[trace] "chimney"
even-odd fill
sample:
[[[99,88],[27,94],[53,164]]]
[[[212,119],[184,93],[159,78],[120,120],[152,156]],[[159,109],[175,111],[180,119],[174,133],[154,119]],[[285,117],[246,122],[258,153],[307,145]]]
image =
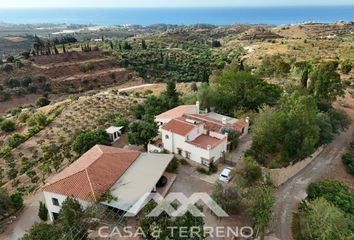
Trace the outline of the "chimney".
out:
[[[197,113],[195,114],[200,114],[200,102],[198,101],[196,101]]]

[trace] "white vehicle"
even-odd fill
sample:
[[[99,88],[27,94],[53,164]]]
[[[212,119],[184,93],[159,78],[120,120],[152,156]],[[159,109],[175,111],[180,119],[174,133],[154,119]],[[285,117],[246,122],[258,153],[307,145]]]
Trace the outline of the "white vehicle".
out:
[[[232,176],[231,177],[232,168],[228,167],[224,169],[223,170],[220,174],[219,177],[220,182],[221,181],[227,183],[231,180]]]

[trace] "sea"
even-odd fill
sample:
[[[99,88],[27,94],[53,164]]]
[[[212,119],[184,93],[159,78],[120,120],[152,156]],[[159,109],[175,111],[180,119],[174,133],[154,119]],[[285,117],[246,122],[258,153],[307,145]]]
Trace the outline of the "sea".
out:
[[[68,24],[84,24],[107,25],[123,25],[128,24],[149,25],[162,23],[184,25],[203,23],[208,24],[222,25],[238,23],[262,23],[279,25],[286,24],[308,22],[321,22],[325,23],[339,21],[354,21],[354,4],[347,6],[300,6],[278,7],[242,7],[198,8],[77,8],[33,9],[0,9],[0,22],[23,24],[35,24],[48,23],[59,24],[63,23]]]

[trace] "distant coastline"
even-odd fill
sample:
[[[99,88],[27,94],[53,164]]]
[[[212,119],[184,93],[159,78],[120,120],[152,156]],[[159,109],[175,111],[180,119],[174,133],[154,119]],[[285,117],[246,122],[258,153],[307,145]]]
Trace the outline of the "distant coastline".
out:
[[[231,7],[203,8],[201,7],[187,8],[85,8],[33,9],[0,9],[0,22],[20,24],[42,24],[47,23],[60,24],[64,23],[69,24],[120,25],[128,24],[149,25],[162,23],[169,24],[185,25],[202,23],[207,24],[224,25],[236,23],[259,23],[279,25],[286,24],[308,22],[319,22],[326,23],[338,21],[354,21],[354,5],[343,5],[339,6],[308,6],[270,7]]]

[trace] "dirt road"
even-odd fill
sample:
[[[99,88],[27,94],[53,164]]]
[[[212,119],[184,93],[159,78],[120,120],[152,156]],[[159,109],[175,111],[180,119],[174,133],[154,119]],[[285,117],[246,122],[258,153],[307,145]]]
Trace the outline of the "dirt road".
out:
[[[274,209],[274,222],[271,228],[271,232],[269,236],[282,240],[289,240],[293,239],[291,230],[292,216],[292,212],[296,210],[299,202],[304,199],[307,195],[306,191],[309,184],[319,179],[333,176],[333,172],[337,172],[338,167],[341,163],[341,157],[352,140],[354,127],[354,123],[347,130],[336,137],[333,142],[324,148],[317,158],[298,174],[287,182],[278,188],[276,195],[277,200]],[[345,109],[354,120],[353,110]],[[350,99],[348,100],[351,102],[354,100]]]

